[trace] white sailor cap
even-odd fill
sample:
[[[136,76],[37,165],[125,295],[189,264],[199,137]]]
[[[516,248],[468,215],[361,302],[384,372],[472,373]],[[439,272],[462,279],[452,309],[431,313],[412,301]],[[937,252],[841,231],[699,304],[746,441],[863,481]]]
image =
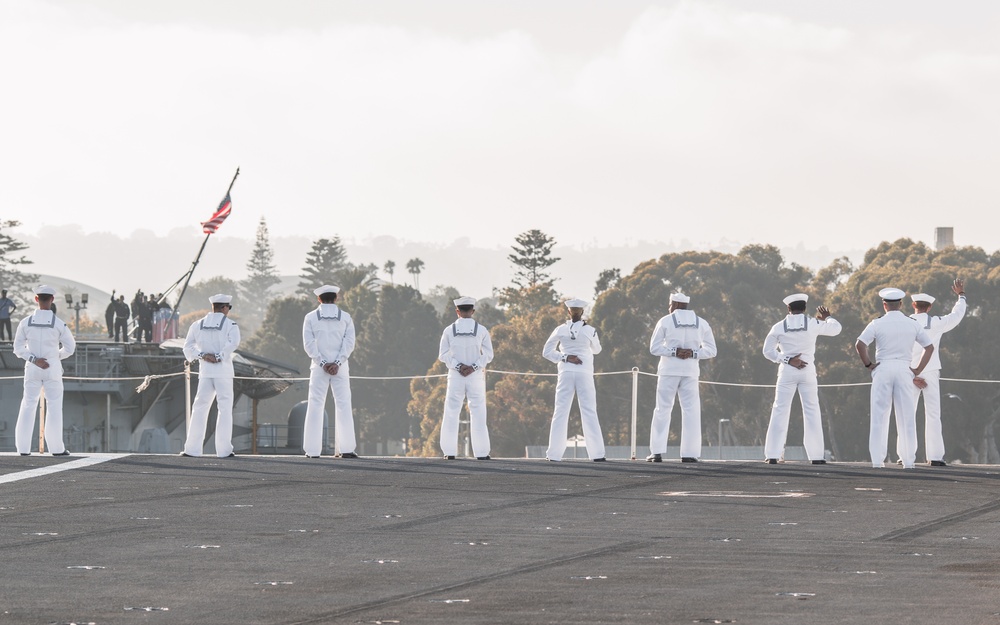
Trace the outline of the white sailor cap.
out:
[[[797,293],[795,294],[789,295],[782,300],[786,306],[791,304],[791,303],[800,301],[804,302],[808,302],[808,294],[802,293]]]
[[[911,300],[914,302],[922,302],[932,304],[937,300],[933,296],[923,293],[919,293],[917,294],[911,295]]]
[[[669,300],[672,302],[683,303],[690,303],[690,297],[679,292],[674,292],[676,293],[671,293]]]
[[[46,285],[38,285],[34,290],[34,295],[48,295],[52,296],[56,295],[56,291],[53,287]]]
[[[587,302],[581,299],[577,298],[573,298],[565,301],[565,305],[569,308],[584,308],[587,306]]]
[[[209,297],[209,302],[212,304],[230,304],[233,299],[231,295],[221,294],[216,294]]]
[[[455,307],[464,306],[475,306],[477,300],[472,297],[466,296],[453,300]]]
[[[897,301],[902,300],[905,296],[905,292],[897,288],[893,288],[884,288],[879,291],[879,297],[885,301]]]
[[[333,285],[324,285],[317,288],[313,291],[316,296],[319,296],[328,293],[338,294],[340,290],[340,287]]]

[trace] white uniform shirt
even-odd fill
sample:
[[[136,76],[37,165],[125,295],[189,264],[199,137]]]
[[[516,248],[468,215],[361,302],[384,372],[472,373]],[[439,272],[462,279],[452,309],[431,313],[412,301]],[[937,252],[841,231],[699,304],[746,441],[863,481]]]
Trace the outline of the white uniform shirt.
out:
[[[593,356],[601,352],[602,347],[594,327],[581,320],[576,322],[568,321],[558,327],[553,331],[543,347],[543,357],[552,362],[558,363],[558,372],[569,371],[594,372]],[[575,355],[581,359],[582,364],[578,365],[566,362],[566,356]]]
[[[958,326],[966,313],[967,305],[965,296],[960,296],[950,313],[944,316],[933,316],[926,313],[916,313],[909,316],[923,327],[931,339],[935,349],[924,371],[940,370],[942,367],[939,352],[939,348],[942,335]],[[911,367],[916,367],[923,355],[923,348],[914,343],[912,353]]]
[[[787,364],[789,360],[797,355],[810,366],[814,365],[817,336],[838,336],[843,328],[838,321],[831,317],[823,321],[808,316],[803,313],[787,315],[785,319],[775,324],[771,329],[765,339],[763,349],[763,356],[773,362],[780,364]]]
[[[303,324],[303,344],[305,352],[311,360],[311,369],[320,368],[329,363],[340,365],[347,361],[355,348],[356,340],[355,326],[350,314],[331,303],[332,304],[322,304],[305,316]]]
[[[50,365],[50,375],[62,373],[61,361],[75,353],[75,340],[65,323],[50,310],[39,309],[20,321],[14,337],[13,350],[16,356],[25,360],[26,371],[44,371],[31,363],[38,358],[44,358]]]
[[[876,340],[876,362],[895,361],[900,361],[908,363],[911,361],[913,345],[915,341],[924,347],[932,344],[931,338],[923,328],[915,321],[898,310],[893,310],[870,322],[858,338],[864,344],[869,345]]]
[[[691,310],[680,309],[658,320],[650,341],[650,351],[652,355],[659,356],[658,375],[687,376],[698,377],[700,373],[699,360],[710,359],[718,354],[713,332],[709,324]],[[694,354],[691,358],[685,359],[675,358],[677,348],[692,349]]]
[[[446,327],[442,334],[439,350],[439,359],[446,364],[449,370],[458,370],[462,364],[473,366],[477,371],[482,369],[495,357],[489,331],[472,318],[459,318],[452,324]]]
[[[202,354],[213,354],[221,361],[213,364],[202,359],[199,365],[199,377],[211,378],[234,377],[232,357],[241,340],[240,332],[236,323],[220,312],[213,312],[190,325],[183,350],[185,357],[188,361],[198,360]]]

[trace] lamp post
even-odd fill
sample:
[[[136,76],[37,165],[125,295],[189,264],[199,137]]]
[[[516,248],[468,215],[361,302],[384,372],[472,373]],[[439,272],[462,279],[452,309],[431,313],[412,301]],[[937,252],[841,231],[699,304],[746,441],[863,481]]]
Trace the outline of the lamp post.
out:
[[[76,303],[73,302],[72,294],[68,293],[65,296],[68,307],[76,312],[74,335],[78,335],[79,333],[80,311],[86,309],[89,299],[89,295],[86,293],[81,294],[81,301]]]

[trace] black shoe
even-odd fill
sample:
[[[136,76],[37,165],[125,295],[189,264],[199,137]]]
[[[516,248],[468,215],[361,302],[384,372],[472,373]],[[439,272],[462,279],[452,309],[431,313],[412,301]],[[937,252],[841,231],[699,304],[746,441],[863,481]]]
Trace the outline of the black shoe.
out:
[[[896,464],[901,466],[904,464],[902,459],[901,458],[896,461]]]
[[[443,458],[443,459],[448,460],[455,460],[456,458],[456,456],[452,455],[445,455]]]
[[[192,455],[185,453],[187,452],[181,452],[179,455],[179,456],[184,457],[197,457]]]
[[[67,450],[62,451],[64,452],[58,453],[54,453],[50,455],[54,456],[70,456],[70,452]]]
[[[650,454],[646,459],[647,462],[662,462],[662,458],[661,454],[655,453],[657,454]]]
[[[231,458],[235,457],[235,453],[233,452],[232,452],[225,458]]]
[[[318,455],[313,455],[305,454],[305,457],[314,459],[316,458],[320,458],[320,456]]]
[[[490,454],[485,456],[480,457],[476,457],[477,460],[491,460]]]
[[[28,453],[20,453],[21,456],[29,456],[32,454]]]
[[[942,460],[932,460],[929,464],[933,467],[944,467],[948,466],[946,462]]]
[[[604,457],[599,458],[593,459],[593,462],[606,462],[606,458]]]
[[[767,464],[771,464],[773,465],[778,463],[778,460],[774,458],[768,458],[763,461]]]
[[[688,457],[682,457],[682,459],[681,459],[683,463],[694,463],[698,462],[698,458]]]
[[[825,465],[827,461],[823,460],[813,460],[810,462],[814,465]]]
[[[357,458],[359,457],[356,453],[352,452],[347,452],[345,453],[336,454],[336,456],[334,457],[341,458]]]

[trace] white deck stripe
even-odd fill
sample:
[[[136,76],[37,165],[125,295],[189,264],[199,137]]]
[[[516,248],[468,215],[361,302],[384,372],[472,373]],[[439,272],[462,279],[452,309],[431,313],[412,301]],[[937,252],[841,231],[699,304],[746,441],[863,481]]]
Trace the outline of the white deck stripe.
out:
[[[132,454],[122,453],[124,454],[92,454],[76,459],[46,467],[42,467],[8,474],[0,476],[0,484],[13,482],[47,475],[64,471],[82,468],[121,458],[127,457]]]

